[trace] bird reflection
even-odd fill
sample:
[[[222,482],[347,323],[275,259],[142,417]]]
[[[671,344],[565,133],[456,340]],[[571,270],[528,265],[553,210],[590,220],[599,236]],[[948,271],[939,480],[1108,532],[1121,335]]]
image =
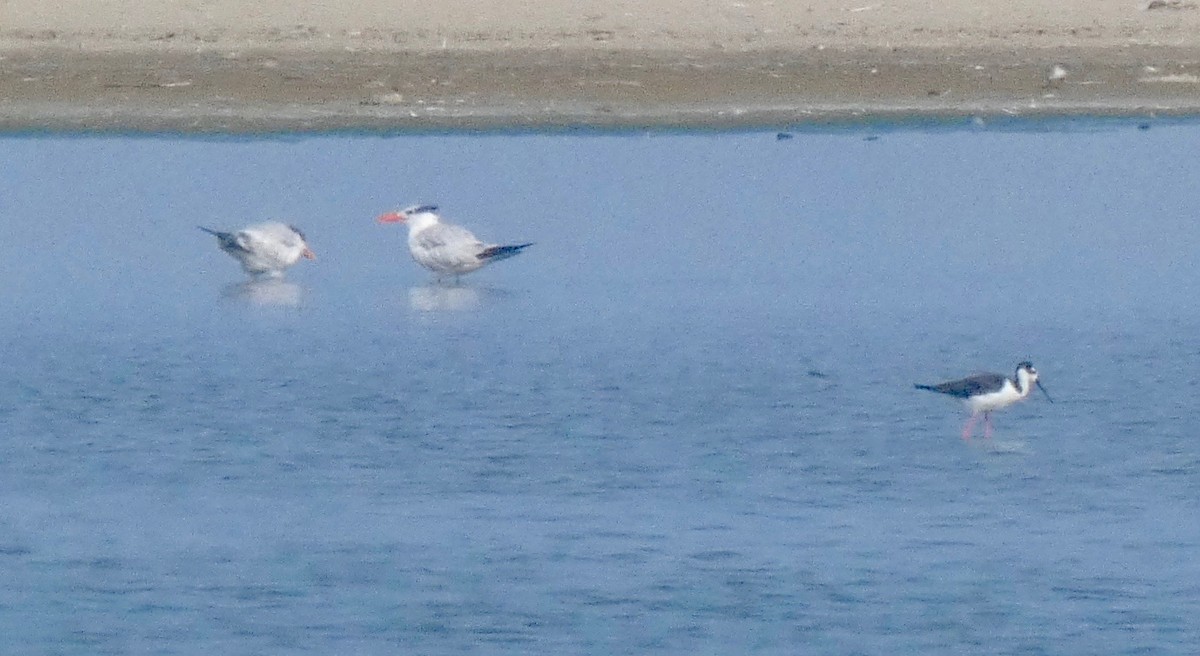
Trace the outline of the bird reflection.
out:
[[[222,294],[225,298],[238,300],[258,305],[269,306],[286,306],[291,307],[300,305],[303,295],[303,290],[299,285],[276,278],[262,278],[229,285],[224,288]]]
[[[423,312],[466,311],[478,308],[481,298],[479,290],[472,287],[453,285],[435,284],[418,287],[414,287],[409,290],[409,301],[412,309]]]

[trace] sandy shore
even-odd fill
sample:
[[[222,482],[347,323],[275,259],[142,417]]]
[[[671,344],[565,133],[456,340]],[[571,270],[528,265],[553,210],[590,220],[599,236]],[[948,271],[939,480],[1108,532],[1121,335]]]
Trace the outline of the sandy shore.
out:
[[[617,126],[771,126],[897,116],[1152,115],[1200,113],[1200,9],[1190,0],[1113,1],[865,0],[546,0],[542,2],[365,0],[345,9],[337,3],[215,0],[165,0],[161,2],[7,0],[0,4],[0,129],[173,130],[199,131]]]

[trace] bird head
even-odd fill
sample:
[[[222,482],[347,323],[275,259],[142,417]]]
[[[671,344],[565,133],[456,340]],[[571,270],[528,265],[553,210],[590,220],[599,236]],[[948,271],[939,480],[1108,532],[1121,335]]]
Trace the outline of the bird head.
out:
[[[1054,401],[1040,381],[1038,373],[1030,361],[1023,361],[1017,365],[1016,374],[1017,380],[1023,390],[1029,390],[1031,385],[1036,385],[1051,403]]]
[[[303,250],[301,254],[305,259],[315,260],[316,258],[315,254],[308,245],[305,234],[300,229],[293,225],[287,226],[297,235],[298,235],[303,245]]]
[[[413,205],[402,210],[394,211],[380,215],[377,220],[381,223],[404,223],[416,216],[424,214],[428,214],[436,216],[437,206],[433,205]]]

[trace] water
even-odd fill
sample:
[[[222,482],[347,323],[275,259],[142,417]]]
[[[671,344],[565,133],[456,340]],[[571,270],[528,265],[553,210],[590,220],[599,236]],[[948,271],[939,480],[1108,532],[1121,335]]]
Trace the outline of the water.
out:
[[[213,140],[15,136],[0,140],[0,337],[0,652],[72,654],[833,653],[1191,653],[1200,641],[1200,454],[1193,419],[1200,357],[1194,247],[1200,236],[1196,157],[1200,125],[1079,124],[999,130],[928,128],[815,132],[776,142],[773,133],[712,134],[335,136],[303,139]],[[488,239],[538,242],[524,254],[449,287],[437,287],[403,253],[403,232],[372,217],[410,202],[434,202]],[[958,405],[911,387],[985,368],[1006,372],[1031,358],[1057,403],[1036,397],[997,415],[994,440],[962,443]],[[282,284],[244,287],[238,267],[195,224],[229,228],[278,216],[304,227],[319,260],[299,264]]]

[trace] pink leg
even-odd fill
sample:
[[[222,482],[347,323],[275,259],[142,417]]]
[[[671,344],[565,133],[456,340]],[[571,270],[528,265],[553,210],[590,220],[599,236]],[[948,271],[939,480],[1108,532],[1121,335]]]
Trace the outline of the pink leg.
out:
[[[978,418],[978,414],[972,414],[969,418],[964,426],[962,433],[962,439],[967,442],[970,442],[970,439],[973,432],[973,428]]]
[[[990,413],[984,413],[985,425],[985,439],[991,440],[994,429],[990,416]]]

